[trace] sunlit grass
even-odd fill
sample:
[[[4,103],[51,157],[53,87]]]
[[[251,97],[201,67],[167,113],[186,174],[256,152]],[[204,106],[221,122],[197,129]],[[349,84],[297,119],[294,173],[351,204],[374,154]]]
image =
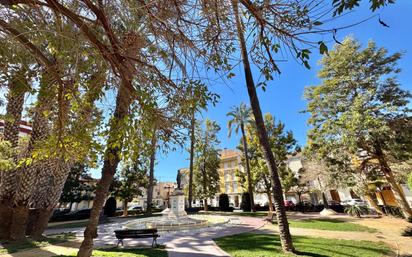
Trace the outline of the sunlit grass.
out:
[[[296,249],[296,255],[301,256],[307,256],[324,257],[328,256],[333,257],[346,257],[350,256],[357,257],[370,257],[385,256],[392,253],[391,249],[383,243],[379,243],[366,241],[342,240],[306,237],[300,236],[293,236],[293,242]],[[215,240],[218,246],[227,252],[233,257],[262,257],[285,256],[292,256],[282,252],[278,234],[263,234],[245,233],[221,238]]]

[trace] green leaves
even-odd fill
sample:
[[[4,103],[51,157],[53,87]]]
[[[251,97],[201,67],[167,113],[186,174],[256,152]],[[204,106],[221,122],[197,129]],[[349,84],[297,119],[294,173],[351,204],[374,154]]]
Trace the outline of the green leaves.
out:
[[[328,54],[328,48],[323,41],[319,41],[318,43],[319,47],[319,50],[320,54]]]
[[[296,57],[301,60],[303,65],[308,69],[310,69],[310,66],[308,61],[310,57],[311,51],[308,49],[302,49],[301,51],[297,52],[297,53]]]
[[[196,139],[194,151],[195,152],[194,159],[194,185],[196,197],[200,199],[214,196],[219,191],[219,175],[218,171],[220,163],[219,144],[220,143],[217,137],[217,134],[220,130],[219,125],[214,121],[206,119],[203,127],[198,125],[196,128]]]
[[[359,6],[361,0],[333,0],[332,4],[335,9],[335,10],[333,14],[335,16],[341,14],[346,10],[351,10],[354,8]],[[370,8],[372,11],[376,11],[378,9],[386,5],[390,4],[394,4],[397,0],[369,0],[370,4]]]
[[[407,153],[412,152],[408,146],[412,144],[412,133],[400,133],[400,131],[410,131],[410,111],[407,106],[411,95],[401,88],[395,77],[399,70],[396,65],[401,56],[397,53],[389,55],[385,48],[377,48],[374,42],[369,42],[367,47],[362,50],[359,43],[351,38],[347,38],[321,59],[322,67],[318,75],[322,80],[321,85],[306,87],[304,96],[309,101],[306,109],[311,115],[308,122],[311,126],[308,136],[308,142],[307,150],[320,159],[327,160],[328,164],[341,171],[354,169],[351,162],[358,159],[361,151],[366,158],[376,158],[377,147],[382,148],[386,156],[393,161],[402,161],[409,158]]]

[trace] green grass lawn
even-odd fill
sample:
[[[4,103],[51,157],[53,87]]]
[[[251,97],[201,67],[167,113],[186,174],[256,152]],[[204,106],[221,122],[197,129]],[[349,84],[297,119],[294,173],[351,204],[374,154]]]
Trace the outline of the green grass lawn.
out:
[[[166,257],[168,256],[167,251],[163,248],[165,247],[158,247],[158,248],[136,249],[126,249],[114,248],[95,250],[94,249],[92,257]],[[69,257],[76,256],[76,252],[71,255],[60,255],[57,257]]]
[[[75,239],[75,235],[71,233],[63,233],[65,234],[60,234],[52,235],[48,236],[45,240],[39,241],[34,241],[29,239],[22,241],[0,241],[0,254],[3,254],[12,253],[24,250],[28,250],[33,248],[37,248],[47,246],[52,244],[56,244],[65,242],[71,240]]]
[[[373,233],[378,231],[376,229],[361,225],[345,221],[346,220],[330,219],[307,219],[295,220],[288,217],[288,221],[291,227],[303,228],[314,229],[326,230],[337,231],[351,231],[368,232]],[[263,217],[262,218],[267,216],[267,212],[221,212],[212,211],[208,212],[199,212],[202,214],[214,215],[233,216],[231,215],[238,216]]]
[[[373,233],[378,231],[373,228],[368,227],[357,224],[335,219],[310,219],[298,220],[294,220],[288,219],[289,223],[291,227],[303,228],[314,229],[326,230],[339,231],[351,231],[368,232]]]
[[[294,236],[293,240],[298,256],[329,257],[346,257],[350,256],[355,257],[371,257],[386,256],[393,253],[389,247],[383,243],[379,243],[364,241],[341,240],[305,237],[299,236]],[[292,255],[282,253],[278,235],[270,234],[262,234],[246,233],[220,238],[215,240],[218,246],[227,252],[233,257],[262,257],[285,256],[292,256]]]

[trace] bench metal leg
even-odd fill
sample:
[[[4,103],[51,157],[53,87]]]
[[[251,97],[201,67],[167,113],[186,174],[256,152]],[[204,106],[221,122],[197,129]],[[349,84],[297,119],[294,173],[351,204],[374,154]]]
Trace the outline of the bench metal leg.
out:
[[[121,242],[122,247],[123,245],[123,239],[118,239],[117,246],[115,247],[118,247]]]
[[[152,248],[157,246],[157,239],[158,238],[154,237],[152,243]]]

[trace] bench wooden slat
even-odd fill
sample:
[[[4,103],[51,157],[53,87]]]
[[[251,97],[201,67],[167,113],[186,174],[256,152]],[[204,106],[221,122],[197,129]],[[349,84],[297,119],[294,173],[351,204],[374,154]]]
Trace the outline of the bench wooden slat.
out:
[[[153,238],[152,246],[156,243],[156,239],[160,236],[157,233],[157,229],[142,229],[138,230],[116,230],[114,231],[117,239],[119,240],[117,244],[122,243],[123,246],[123,239],[130,238]]]

